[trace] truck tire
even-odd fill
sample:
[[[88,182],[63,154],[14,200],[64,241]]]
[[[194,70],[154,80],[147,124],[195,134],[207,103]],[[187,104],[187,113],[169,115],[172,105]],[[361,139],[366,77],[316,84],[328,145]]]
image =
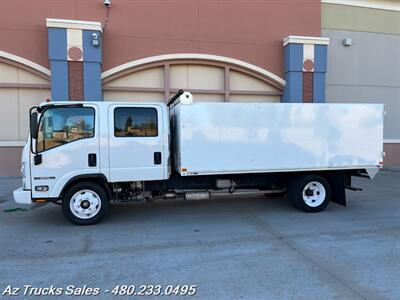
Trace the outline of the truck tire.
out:
[[[109,200],[106,192],[99,184],[92,182],[80,182],[70,187],[65,194],[62,201],[62,209],[65,217],[74,224],[81,225],[88,225],[93,224],[101,219],[107,212],[109,208]]]
[[[290,183],[288,187],[288,197],[291,202],[299,209],[308,212],[319,212],[326,208],[329,203],[331,196],[331,189],[329,184],[327,180],[322,177],[318,175],[305,175],[294,178]]]

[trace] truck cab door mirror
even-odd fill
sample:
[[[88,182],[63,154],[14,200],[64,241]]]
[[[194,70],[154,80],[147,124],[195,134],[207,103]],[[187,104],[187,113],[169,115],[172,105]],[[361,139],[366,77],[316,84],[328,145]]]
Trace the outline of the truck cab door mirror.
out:
[[[37,117],[38,119],[38,114],[37,112],[33,112],[30,116],[30,132],[31,138],[36,139],[37,139],[38,135],[38,124]]]

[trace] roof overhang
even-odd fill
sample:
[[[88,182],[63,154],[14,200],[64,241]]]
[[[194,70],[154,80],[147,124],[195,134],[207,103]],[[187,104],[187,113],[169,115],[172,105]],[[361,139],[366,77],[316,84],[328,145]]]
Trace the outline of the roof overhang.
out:
[[[102,32],[102,26],[101,22],[87,21],[73,20],[59,19],[47,18],[46,21],[46,26],[52,28],[61,28],[76,29],[93,30]]]
[[[283,39],[283,46],[287,46],[286,45],[291,43],[304,44],[323,45],[329,45],[329,38],[325,37],[319,37],[299,36],[293,36],[291,35]]]

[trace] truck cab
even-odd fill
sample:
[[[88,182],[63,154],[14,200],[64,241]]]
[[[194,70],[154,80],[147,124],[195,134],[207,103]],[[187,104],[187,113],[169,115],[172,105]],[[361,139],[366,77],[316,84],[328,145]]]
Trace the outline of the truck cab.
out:
[[[52,102],[43,103],[39,106],[31,109],[31,132],[28,143],[24,147],[22,158],[22,166],[23,186],[14,192],[16,203],[27,204],[37,202],[58,201],[70,186],[75,182],[86,180],[94,182],[100,180],[105,183],[141,181],[146,180],[163,180],[169,178],[169,154],[168,141],[169,131],[168,110],[166,105],[162,103],[74,102]]]

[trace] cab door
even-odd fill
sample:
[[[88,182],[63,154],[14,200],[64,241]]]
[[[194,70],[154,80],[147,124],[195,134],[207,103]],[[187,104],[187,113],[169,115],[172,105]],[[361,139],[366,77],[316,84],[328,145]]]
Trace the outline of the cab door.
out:
[[[164,145],[163,106],[155,104],[151,105],[139,104],[117,104],[109,106],[109,150],[110,178],[112,182],[135,181],[157,180],[166,179],[166,159],[164,149]]]
[[[58,197],[62,189],[68,181],[75,176],[100,173],[99,156],[98,107],[94,105],[53,105],[44,109],[40,117],[39,122],[38,139],[34,141],[35,143],[34,147],[37,154],[31,154],[31,158],[32,198],[51,198]]]

